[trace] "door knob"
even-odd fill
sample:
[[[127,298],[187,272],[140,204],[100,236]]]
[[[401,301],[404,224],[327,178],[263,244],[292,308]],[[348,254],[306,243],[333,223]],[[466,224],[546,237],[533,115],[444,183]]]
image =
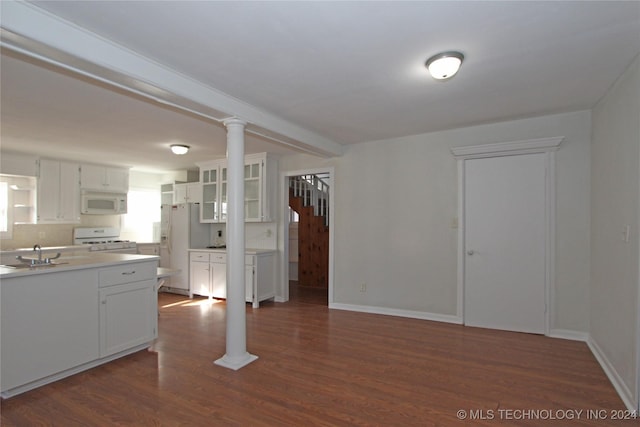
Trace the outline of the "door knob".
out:
[[[474,250],[467,250],[467,255],[471,256],[472,255],[474,254]]]

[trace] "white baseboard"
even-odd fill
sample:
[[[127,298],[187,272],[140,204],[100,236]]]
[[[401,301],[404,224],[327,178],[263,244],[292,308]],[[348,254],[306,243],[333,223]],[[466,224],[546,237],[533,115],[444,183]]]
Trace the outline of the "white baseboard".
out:
[[[548,336],[554,338],[564,339],[571,340],[575,341],[588,342],[589,338],[589,334],[585,332],[581,332],[572,330],[558,329],[551,329]]]
[[[330,303],[328,308],[334,309],[369,313],[374,314],[388,315],[426,320],[443,322],[447,323],[462,324],[462,319],[457,316],[408,310],[387,308],[382,307],[335,303]]]
[[[632,396],[632,394],[622,379],[618,374],[613,366],[609,361],[605,354],[592,337],[588,338],[587,343],[593,354],[601,366],[622,400],[628,410],[632,412],[638,410]]]

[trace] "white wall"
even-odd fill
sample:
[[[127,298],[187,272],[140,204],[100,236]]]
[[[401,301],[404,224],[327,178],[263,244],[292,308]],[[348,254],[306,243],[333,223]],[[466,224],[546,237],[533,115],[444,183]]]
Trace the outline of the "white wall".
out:
[[[638,400],[637,379],[638,317],[638,293],[639,289],[638,264],[640,259],[638,229],[640,225],[639,207],[640,187],[640,60],[636,59],[593,110],[591,234],[592,243],[590,325],[591,341],[613,375],[614,384],[618,381],[618,391],[632,403],[626,403],[635,407]],[[623,241],[623,232],[625,225],[629,225],[631,230],[629,241]]]
[[[582,111],[471,127],[349,146],[343,157],[331,159],[321,159],[304,155],[294,155],[281,158],[279,169],[283,172],[335,166],[334,188],[335,196],[335,258],[334,299],[336,303],[379,307],[440,315],[455,316],[457,302],[456,255],[457,231],[451,224],[457,213],[457,180],[456,163],[450,151],[451,147],[557,136],[566,137],[557,155],[557,226],[555,323],[551,328],[586,333],[588,329],[589,235],[590,112]],[[367,283],[367,292],[360,292],[360,285]]]

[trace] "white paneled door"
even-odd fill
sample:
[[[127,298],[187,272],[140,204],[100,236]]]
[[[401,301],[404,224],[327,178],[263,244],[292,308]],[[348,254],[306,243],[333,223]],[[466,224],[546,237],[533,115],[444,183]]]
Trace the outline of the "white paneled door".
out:
[[[465,325],[532,333],[545,334],[546,220],[546,180],[545,176],[546,154],[524,154],[508,156],[465,160],[464,191],[464,321]]]

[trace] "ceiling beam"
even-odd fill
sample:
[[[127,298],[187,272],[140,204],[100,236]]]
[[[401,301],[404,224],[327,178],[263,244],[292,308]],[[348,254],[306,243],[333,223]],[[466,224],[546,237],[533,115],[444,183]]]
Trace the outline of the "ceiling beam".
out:
[[[235,98],[134,52],[26,2],[13,1],[2,1],[1,39],[0,43],[7,48],[132,92],[162,104],[166,104],[218,122],[233,117],[238,117],[248,122],[247,131],[265,137],[274,142],[290,146],[307,153],[324,157],[342,156],[344,150],[342,145]]]

